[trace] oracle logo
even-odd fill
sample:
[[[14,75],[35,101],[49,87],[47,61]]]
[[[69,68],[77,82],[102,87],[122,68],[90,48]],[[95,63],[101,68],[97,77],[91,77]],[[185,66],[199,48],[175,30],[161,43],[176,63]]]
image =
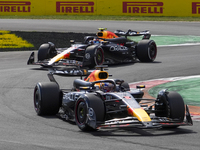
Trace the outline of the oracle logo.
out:
[[[31,11],[30,6],[31,6],[31,2],[29,1],[0,1],[0,12],[9,12],[7,13],[14,12],[19,12],[26,13]]]
[[[139,14],[139,13],[146,14],[144,13],[149,14],[162,14],[163,12],[163,4],[164,6],[163,2],[123,2],[123,13],[130,13]]]
[[[67,1],[63,2],[63,1],[61,2],[56,2],[56,12],[59,13],[94,13],[94,2],[80,1],[81,2],[75,1]]]
[[[200,2],[192,2],[192,14],[200,14]]]

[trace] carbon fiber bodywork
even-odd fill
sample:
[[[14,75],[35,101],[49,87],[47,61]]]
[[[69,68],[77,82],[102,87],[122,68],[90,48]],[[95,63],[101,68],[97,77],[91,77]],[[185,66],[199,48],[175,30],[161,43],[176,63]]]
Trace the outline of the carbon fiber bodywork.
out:
[[[39,65],[47,67],[51,66],[64,65],[66,66],[71,65],[77,65],[81,67],[86,67],[93,68],[97,65],[108,64],[124,63],[131,62],[135,62],[138,60],[144,62],[152,62],[155,60],[157,53],[157,48],[156,44],[153,40],[149,40],[151,35],[148,31],[144,31],[140,32],[129,30],[126,32],[117,29],[114,33],[109,31],[105,31],[105,29],[100,29],[96,36],[86,36],[82,42],[75,42],[73,39],[71,42],[71,47],[67,48],[56,48],[54,44],[50,42],[41,45],[38,51],[38,59],[39,60],[35,61],[34,51],[30,56],[27,63],[28,65],[32,64],[33,65]],[[129,40],[126,36],[143,36],[142,40],[138,42],[137,41]]]
[[[42,112],[45,114],[49,114],[51,110],[48,109],[49,105],[52,105],[51,108],[52,109],[53,104],[60,104],[59,107],[60,111],[56,113],[58,113],[61,118],[68,120],[75,121],[79,128],[84,131],[93,130],[108,127],[125,127],[129,126],[143,128],[147,128],[174,127],[189,125],[189,126],[193,125],[188,106],[184,104],[182,97],[176,92],[169,92],[165,90],[160,91],[156,99],[143,99],[143,92],[141,88],[145,86],[141,86],[135,89],[130,89],[128,85],[123,80],[117,79],[108,79],[108,74],[102,70],[94,70],[86,79],[86,81],[79,79],[74,80],[73,89],[59,89],[59,86],[54,77],[53,78],[54,72],[47,74],[52,84],[38,83],[35,90],[34,102],[37,112]],[[55,95],[60,95],[55,99],[51,99],[51,97],[55,97]],[[49,94],[48,90],[52,90]],[[40,105],[41,102],[44,105]],[[58,108],[54,109],[58,111]],[[41,113],[37,114],[41,116]]]

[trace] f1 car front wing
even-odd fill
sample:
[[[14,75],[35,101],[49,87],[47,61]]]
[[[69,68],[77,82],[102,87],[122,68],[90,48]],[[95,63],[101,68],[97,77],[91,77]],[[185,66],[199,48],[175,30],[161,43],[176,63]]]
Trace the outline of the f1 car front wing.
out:
[[[34,52],[32,52],[27,62],[27,65],[40,65],[44,67],[51,67],[60,65],[61,66],[80,66],[80,68],[83,64],[83,62],[74,60],[69,60],[67,59],[61,60],[57,62],[52,65],[48,65],[49,61],[41,61],[35,62],[35,58],[34,54],[35,56]]]
[[[109,120],[102,124],[99,124],[97,128],[99,129],[101,128],[124,127],[129,127],[144,128],[157,128],[171,126],[192,126],[193,124],[193,123],[189,110],[188,106],[186,104],[186,112],[185,121],[182,122],[178,119],[173,119],[165,117],[154,117],[156,116],[151,117],[151,121],[149,122],[141,122],[135,117],[130,117],[115,119]]]

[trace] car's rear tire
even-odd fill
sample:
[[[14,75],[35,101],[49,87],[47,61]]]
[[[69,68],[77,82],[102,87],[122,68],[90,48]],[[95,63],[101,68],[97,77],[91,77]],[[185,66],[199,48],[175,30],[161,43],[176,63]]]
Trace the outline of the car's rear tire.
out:
[[[83,63],[88,64],[90,65],[87,65],[91,68],[94,68],[95,66],[102,65],[104,61],[104,52],[102,48],[100,46],[96,45],[92,45],[88,47],[87,48],[85,52],[85,62]]]
[[[166,93],[160,97],[158,103],[163,104],[162,106],[156,105],[155,108],[156,112],[158,109],[158,112],[154,114],[159,117],[165,117],[173,119],[177,119],[181,122],[183,122],[185,114],[185,107],[183,99],[179,93],[171,91]],[[163,127],[168,128],[166,127],[174,128],[178,127],[178,125],[163,125]],[[162,113],[159,113],[159,110],[166,110]]]
[[[48,83],[37,83],[34,90],[34,107],[37,114],[37,115],[41,116],[48,115],[54,115],[58,113],[60,105],[60,99],[59,101],[60,95],[60,91],[59,87],[56,83],[52,82]]]
[[[138,42],[137,46],[136,55],[138,59],[142,62],[153,62],[155,59],[157,55],[157,47],[155,41],[151,40],[140,40],[142,41]]]
[[[53,43],[49,44],[51,43],[46,43],[44,44],[43,44],[39,47],[38,52],[38,61],[42,61],[46,59],[52,58],[57,55],[57,53],[55,49],[55,47]]]
[[[89,108],[92,108],[96,117],[96,121],[104,121],[105,115],[105,107],[103,102],[101,98],[93,94],[87,94],[87,98],[80,98],[76,101],[75,108],[74,113],[75,111],[75,121],[79,128],[83,131],[93,131],[97,129],[88,125],[87,122],[88,117],[87,114],[89,114]]]

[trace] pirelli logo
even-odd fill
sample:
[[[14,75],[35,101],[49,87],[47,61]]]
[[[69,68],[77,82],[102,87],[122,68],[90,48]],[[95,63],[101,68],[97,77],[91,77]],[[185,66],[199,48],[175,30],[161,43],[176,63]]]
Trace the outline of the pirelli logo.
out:
[[[63,2],[56,2],[56,12],[59,13],[70,13],[68,14],[75,13],[94,13],[94,2],[83,1],[77,2],[79,1],[67,1]]]
[[[31,11],[31,2],[29,1],[0,1],[0,13],[3,12],[9,12],[7,13],[14,12],[18,12],[27,13]]]
[[[123,2],[123,13],[127,13],[142,14],[140,13],[145,14],[162,14],[163,12],[163,2]]]
[[[193,2],[192,5],[192,14],[200,14],[200,2]]]

